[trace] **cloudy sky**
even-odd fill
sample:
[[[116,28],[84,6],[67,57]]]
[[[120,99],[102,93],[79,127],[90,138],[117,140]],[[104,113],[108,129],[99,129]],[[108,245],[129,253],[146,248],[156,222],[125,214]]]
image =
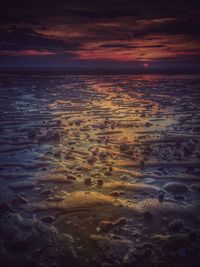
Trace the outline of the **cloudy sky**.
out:
[[[2,0],[0,4],[0,66],[56,67],[129,67],[140,68],[163,67],[198,68],[200,64],[200,1],[195,0],[176,0],[170,1],[150,0],[57,0]]]

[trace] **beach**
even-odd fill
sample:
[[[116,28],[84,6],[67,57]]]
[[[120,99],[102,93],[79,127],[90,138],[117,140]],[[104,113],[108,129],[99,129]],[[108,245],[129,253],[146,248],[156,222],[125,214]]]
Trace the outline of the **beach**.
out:
[[[59,73],[47,75],[32,72],[24,75],[23,71],[16,74],[8,73],[0,76],[0,190],[0,255],[2,266],[58,266],[88,267],[137,266],[175,267],[199,266],[200,254],[200,138],[200,76],[189,74],[141,74],[67,75]]]

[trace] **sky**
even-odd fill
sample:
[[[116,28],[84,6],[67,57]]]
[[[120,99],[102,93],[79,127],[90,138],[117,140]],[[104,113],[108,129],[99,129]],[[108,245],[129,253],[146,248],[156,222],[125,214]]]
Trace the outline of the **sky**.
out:
[[[103,67],[114,68],[180,68],[191,69],[200,67],[200,1],[195,0],[162,0],[65,0],[2,0],[0,4],[0,66],[23,67],[56,67],[79,68],[99,68]]]

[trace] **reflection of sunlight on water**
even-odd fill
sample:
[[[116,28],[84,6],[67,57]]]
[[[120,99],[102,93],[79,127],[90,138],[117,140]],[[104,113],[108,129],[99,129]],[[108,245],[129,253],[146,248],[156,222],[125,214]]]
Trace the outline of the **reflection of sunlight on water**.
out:
[[[91,83],[90,79],[84,78],[83,82],[90,93],[86,98],[78,97],[74,98],[74,96],[68,97],[67,92],[71,87],[68,90],[66,84],[64,88],[65,90],[62,100],[61,97],[62,93],[58,89],[54,97],[54,102],[49,103],[48,107],[52,114],[52,117],[59,121],[61,136],[60,144],[53,145],[53,154],[49,157],[55,162],[55,168],[50,170],[49,175],[54,177],[56,173],[58,181],[64,181],[66,178],[66,173],[78,175],[78,180],[83,179],[89,175],[95,175],[95,172],[103,174],[103,179],[113,179],[112,176],[107,178],[104,174],[108,164],[117,166],[121,164],[121,156],[119,152],[119,145],[123,143],[132,144],[138,144],[139,140],[141,134],[145,134],[148,139],[153,137],[145,133],[162,130],[174,121],[170,119],[160,119],[156,127],[153,119],[158,118],[158,114],[164,112],[160,107],[160,103],[149,92],[145,95],[140,89],[140,78],[121,82],[115,86],[116,81],[102,82],[93,78]],[[101,151],[107,152],[109,156],[105,161],[101,161],[97,154],[94,164],[88,164],[88,158],[93,157],[92,150],[97,148]],[[156,84],[157,80],[151,76],[147,84],[152,82]],[[130,83],[133,88],[130,90]],[[127,162],[124,158],[122,162]],[[125,169],[122,172],[127,173]]]

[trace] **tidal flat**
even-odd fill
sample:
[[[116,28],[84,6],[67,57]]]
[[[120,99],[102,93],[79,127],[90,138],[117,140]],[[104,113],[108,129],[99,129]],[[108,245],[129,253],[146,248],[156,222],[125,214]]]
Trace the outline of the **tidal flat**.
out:
[[[0,231],[0,265],[7,267],[27,267],[31,266],[46,267],[123,267],[130,266],[147,267],[199,266],[200,258],[200,85],[200,75],[169,75],[165,74],[119,75],[52,75],[21,73],[0,75]]]

